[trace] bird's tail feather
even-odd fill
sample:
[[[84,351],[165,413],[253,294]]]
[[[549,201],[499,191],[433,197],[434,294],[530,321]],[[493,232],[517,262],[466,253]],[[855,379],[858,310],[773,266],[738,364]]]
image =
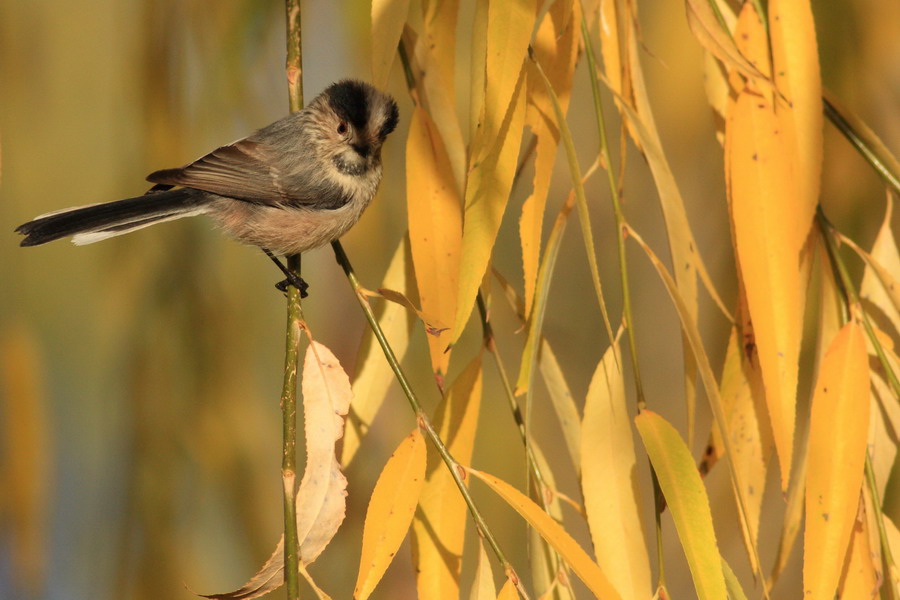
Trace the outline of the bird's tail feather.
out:
[[[106,203],[67,209],[42,215],[18,227],[15,231],[26,236],[21,242],[22,246],[40,245],[60,238],[72,236],[75,244],[84,245],[126,233],[161,222],[204,213],[208,210],[207,193],[187,188],[149,193],[142,196]]]

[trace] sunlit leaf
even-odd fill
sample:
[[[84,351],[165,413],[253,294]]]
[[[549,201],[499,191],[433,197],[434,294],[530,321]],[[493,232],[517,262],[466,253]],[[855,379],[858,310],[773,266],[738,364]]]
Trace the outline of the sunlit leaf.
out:
[[[459,275],[460,250],[462,241],[462,206],[448,157],[438,132],[424,110],[416,108],[412,117],[407,144],[407,210],[412,256],[422,311],[442,324],[451,324],[455,318]],[[434,372],[445,374],[451,353],[445,351],[452,337],[452,332],[444,331],[437,335],[428,335],[428,341]]]
[[[722,568],[725,579],[725,583],[728,594],[727,598],[730,600],[748,600],[738,578],[736,576],[728,563],[722,558]]]
[[[368,598],[392,561],[409,528],[425,480],[426,450],[424,439],[419,430],[415,429],[396,449],[386,464],[376,484],[369,502],[363,533],[360,566],[354,592],[354,598],[362,599]]]
[[[847,551],[857,510],[863,471],[869,420],[869,370],[864,335],[860,326],[851,320],[833,339],[821,365],[812,404],[806,496],[806,527],[804,539],[804,597],[831,599],[835,592]]]
[[[721,395],[728,424],[728,431],[735,454],[733,464],[741,474],[740,479],[745,487],[743,494],[747,501],[748,527],[741,528],[751,562],[755,560],[752,548],[757,545],[761,508],[766,485],[768,461],[773,443],[768,423],[759,419],[765,415],[765,405],[761,377],[757,366],[746,358],[745,349],[741,347],[737,328],[733,328],[727,349],[721,382]],[[722,453],[719,428],[713,428],[715,447]]]
[[[496,597],[496,588],[494,584],[493,575],[489,559],[484,548],[484,542],[479,537],[478,544],[478,557],[474,580],[468,600],[494,600]]]
[[[768,13],[774,81],[778,91],[783,124],[793,129],[791,137],[794,142],[794,176],[797,180],[797,190],[800,195],[793,201],[799,214],[796,220],[797,238],[805,238],[810,230],[818,201],[823,157],[823,124],[822,91],[816,30],[810,0],[769,0]]]
[[[853,524],[850,546],[841,574],[838,590],[838,597],[844,599],[870,600],[877,597],[880,584],[879,578],[870,548],[870,534],[864,514],[860,514]],[[860,512],[863,513],[862,507],[864,503],[860,502]]]
[[[798,364],[802,332],[803,288],[799,258],[805,240],[796,236],[798,215],[793,200],[797,192],[792,170],[791,143],[772,105],[761,95],[744,90],[731,106],[726,131],[726,161],[736,249],[765,386],[767,406],[781,467],[782,490],[787,488],[791,466],[795,423]]]
[[[478,288],[486,271],[493,246],[508,199],[515,171],[525,112],[525,96],[522,92],[524,77],[520,77],[506,117],[492,140],[495,144],[471,165],[466,189],[462,249],[456,319],[453,326],[454,341],[460,335],[472,311]]]
[[[371,329],[365,330],[356,361],[356,375],[352,383],[353,395],[349,423],[342,446],[341,463],[345,468],[356,455],[362,439],[366,434],[372,421],[381,406],[389,386],[395,377],[379,345],[375,340]],[[410,333],[414,320],[410,313],[400,305],[386,301],[377,320],[398,359],[402,360],[408,346]],[[383,287],[406,291],[411,270],[406,239],[400,240],[383,280]]]
[[[893,327],[895,335],[900,335],[900,254],[892,228],[893,196],[888,193],[885,217],[873,244],[871,253],[867,253],[856,247],[857,251],[863,256],[867,264],[860,287],[860,296],[879,310],[878,320],[880,324],[885,318]]]
[[[729,34],[720,24],[708,0],[686,0],[688,23],[693,34],[704,48],[714,55],[730,69],[735,69],[748,78],[766,80],[766,76],[753,66],[740,52]]]
[[[519,596],[514,582],[510,579],[507,579],[504,584],[497,596],[497,600],[518,600]]]
[[[542,226],[547,198],[559,140],[559,129],[552,118],[553,110],[545,88],[534,68],[530,63],[527,75],[528,104],[526,110],[525,122],[536,138],[533,191],[523,204],[519,225],[523,264],[526,314],[530,315],[534,294],[540,257]],[[567,112],[580,37],[580,14],[579,3],[559,2],[553,3],[543,18],[532,43],[536,60],[542,64],[558,96],[563,113]]]
[[[459,11],[458,0],[424,0],[413,5],[421,8],[421,30],[414,47],[414,74],[420,94],[421,107],[427,112],[446,152],[457,190],[464,190],[466,174],[466,150],[459,119],[456,111],[455,74],[457,20]]]
[[[545,316],[550,286],[556,266],[568,216],[572,208],[572,203],[570,198],[558,214],[547,241],[546,248],[538,273],[535,301],[532,312],[527,322],[527,334],[521,360],[520,367],[515,389],[516,395],[524,394],[530,391],[542,335],[543,321]]]
[[[388,81],[391,67],[397,54],[397,48],[409,9],[410,0],[372,0],[371,9],[372,29],[371,27],[372,43],[371,55],[372,63],[372,82],[376,87],[384,89]]]
[[[582,445],[581,483],[588,523],[597,560],[623,598],[648,598],[653,594],[649,558],[646,545],[634,447],[622,373],[610,346],[596,368],[588,390],[585,402],[581,441]]]
[[[560,365],[546,337],[542,342],[538,360],[541,374],[550,396],[551,403],[557,416],[572,463],[576,469],[580,469],[581,459],[581,418],[577,407]]]
[[[707,495],[691,454],[676,430],[660,416],[648,410],[644,410],[634,420],[640,434],[670,511],[691,572],[696,592],[701,600],[726,598],[725,580]]]
[[[419,598],[458,598],[464,538],[467,515],[466,506],[450,474],[438,456],[433,454],[429,457],[426,483],[421,493],[418,512],[413,523],[413,560],[416,570],[416,586]],[[480,409],[482,386],[481,354],[469,363],[453,383],[436,412],[434,426],[454,458],[462,464],[469,464],[471,460]],[[493,586],[490,593],[493,599]]]
[[[538,530],[542,536],[560,555],[596,597],[602,600],[621,598],[608,580],[600,568],[565,530],[551,517],[529,498],[507,483],[489,474],[472,469],[466,471],[485,483],[502,498],[532,526]]]

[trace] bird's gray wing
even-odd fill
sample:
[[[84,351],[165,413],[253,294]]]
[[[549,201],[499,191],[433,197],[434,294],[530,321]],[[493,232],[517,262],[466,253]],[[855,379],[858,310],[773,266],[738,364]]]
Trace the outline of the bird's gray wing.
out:
[[[292,197],[283,185],[282,177],[271,149],[268,145],[248,139],[242,139],[229,145],[225,145],[181,168],[159,170],[147,176],[148,181],[158,184],[183,186],[259,204],[269,205],[304,204],[304,199]]]

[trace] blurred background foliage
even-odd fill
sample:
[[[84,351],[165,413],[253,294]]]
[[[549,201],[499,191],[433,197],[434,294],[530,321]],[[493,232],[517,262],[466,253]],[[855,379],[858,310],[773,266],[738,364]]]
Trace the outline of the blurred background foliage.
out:
[[[282,2],[186,0],[126,1],[0,0],[0,298],[0,598],[186,598],[236,587],[266,558],[281,529],[280,398],[285,300],[272,286],[281,276],[261,253],[223,239],[202,219],[181,221],[82,249],[63,243],[22,250],[12,229],[40,212],[141,194],[146,172],[181,164],[287,113],[284,75],[284,11]],[[736,293],[719,143],[703,89],[702,52],[686,25],[683,2],[640,1],[644,67],[658,126],[702,253],[729,307]],[[865,120],[893,150],[900,148],[900,5],[892,0],[814,3],[824,84]],[[579,404],[607,342],[594,306],[583,298],[591,286],[578,234],[564,239],[545,324]],[[631,273],[645,389],[652,408],[684,431],[681,348],[677,317],[650,265],[635,253]],[[337,597],[348,597],[358,559],[363,515],[375,478],[394,446],[415,424],[395,388],[350,469],[348,518],[332,545],[311,570],[318,583]],[[369,78],[369,1],[304,1],[304,78],[307,100],[341,77]],[[343,243],[365,287],[376,288],[405,229],[404,145],[411,105],[398,63],[388,88],[401,103],[401,125],[385,148],[385,178],[377,200]],[[868,248],[883,215],[885,194],[878,178],[832,126],[826,125],[822,205],[841,230]],[[313,285],[303,311],[313,331],[352,375],[365,322],[344,278],[327,248],[304,256],[304,277]],[[493,369],[486,369],[482,424],[491,432],[478,438],[473,465],[522,484],[522,451]],[[625,183],[628,220],[658,252],[667,247],[654,186],[641,156],[630,149]],[[593,178],[587,188],[611,313],[621,311],[610,203],[602,178]],[[530,186],[527,170],[512,196],[494,254],[494,264],[519,290],[522,274],[515,218]],[[584,166],[592,161],[597,145],[588,79],[580,63],[568,116]],[[525,564],[525,528],[498,500],[485,493],[477,498],[517,564]],[[437,400],[424,333],[417,328],[406,361],[415,386],[432,406]],[[408,551],[403,550],[376,592],[376,598],[411,598],[415,592]],[[675,536],[668,536],[668,587],[675,597],[689,597],[693,589]],[[707,478],[714,518],[735,520],[727,476],[720,468]],[[722,363],[728,323],[712,317],[702,321],[715,369]],[[547,215],[556,213],[570,187],[564,160],[558,160]],[[534,411],[538,439],[558,434],[538,391]],[[466,36],[475,2],[462,1],[458,64],[468,64]],[[494,327],[508,333],[519,327],[513,315],[496,301]],[[456,355],[470,357],[481,340],[476,327],[470,327]],[[719,545],[725,558],[742,555],[736,527]],[[797,576],[779,582],[775,597],[799,597]],[[557,473],[560,490],[578,490],[574,472]],[[521,342],[512,337],[502,348],[517,365]],[[697,431],[706,432],[711,418],[701,402]],[[697,457],[706,439],[703,433],[690,442]],[[715,314],[706,298],[700,314]],[[572,531],[587,546],[587,531]]]

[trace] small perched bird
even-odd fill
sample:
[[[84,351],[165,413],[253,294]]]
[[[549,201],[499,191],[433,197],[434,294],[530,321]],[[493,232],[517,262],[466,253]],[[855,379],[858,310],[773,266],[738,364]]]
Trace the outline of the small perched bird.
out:
[[[345,80],[332,84],[302,110],[281,119],[243,139],[221,147],[183,167],[152,172],[146,179],[156,185],[142,196],[43,214],[15,230],[25,236],[20,245],[32,246],[71,236],[76,245],[88,244],[169,220],[204,214],[211,216],[222,229],[240,242],[261,247],[289,278],[278,286],[283,290],[288,282],[305,292],[307,285],[288,271],[275,256],[295,254],[333,242],[355,224],[374,196],[382,176],[381,151],[383,143],[399,122],[397,105],[391,97],[368,84],[353,80]]]

